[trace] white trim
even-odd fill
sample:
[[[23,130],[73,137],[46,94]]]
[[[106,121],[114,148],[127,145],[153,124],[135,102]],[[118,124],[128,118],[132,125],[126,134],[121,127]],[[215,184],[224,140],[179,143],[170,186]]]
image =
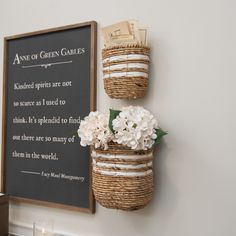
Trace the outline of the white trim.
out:
[[[93,158],[97,158],[101,157],[99,158],[113,159],[117,159],[134,160],[140,160],[148,158],[153,157],[153,153],[151,152],[147,154],[139,155],[127,155],[105,154],[98,153],[95,151],[93,151],[91,155],[92,155]]]
[[[104,79],[106,78],[119,77],[143,77],[148,78],[148,73],[142,72],[117,72],[113,73],[105,74],[104,77],[103,75]]]
[[[127,69],[125,68],[129,69],[132,68],[145,69],[147,70],[148,69],[148,65],[144,63],[126,63],[124,64],[120,64],[108,66],[103,68],[103,71],[109,71],[119,69]]]
[[[150,175],[152,172],[152,170],[148,170],[143,172],[130,172],[114,171],[110,171],[100,170],[95,167],[93,170],[96,172],[100,173],[104,175],[115,176],[124,176],[131,177],[146,176]]]
[[[93,162],[93,166],[101,167],[116,168],[131,169],[141,169],[143,168],[152,166],[152,161],[149,162],[145,164],[132,165],[118,164],[114,164],[108,163],[96,162],[94,159]]]
[[[124,55],[114,56],[103,59],[103,63],[112,62],[118,61],[129,60],[145,60],[149,61],[149,56],[141,54],[127,54],[129,55]]]
[[[10,222],[9,229],[10,233],[15,236],[32,236],[33,226],[33,222],[32,224],[20,222],[21,221],[12,221],[14,222]],[[54,229],[54,231],[53,235],[56,236],[77,236],[74,234],[69,234],[65,232],[61,231],[58,231]]]

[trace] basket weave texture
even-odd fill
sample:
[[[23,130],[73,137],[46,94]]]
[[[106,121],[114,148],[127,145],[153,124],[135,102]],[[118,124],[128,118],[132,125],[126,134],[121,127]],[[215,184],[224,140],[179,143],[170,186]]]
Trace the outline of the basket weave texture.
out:
[[[140,98],[144,96],[147,90],[148,84],[149,66],[149,62],[150,48],[146,46],[140,45],[129,45],[127,46],[118,46],[114,47],[106,48],[102,50],[103,67],[104,87],[107,94],[112,98],[121,99]]]
[[[111,143],[108,150],[95,149],[92,151],[93,163],[93,172],[92,185],[95,198],[101,205],[107,208],[126,210],[128,211],[140,209],[146,206],[152,198],[153,192],[153,169],[152,165],[153,157],[153,150],[141,151],[135,151],[120,145]]]

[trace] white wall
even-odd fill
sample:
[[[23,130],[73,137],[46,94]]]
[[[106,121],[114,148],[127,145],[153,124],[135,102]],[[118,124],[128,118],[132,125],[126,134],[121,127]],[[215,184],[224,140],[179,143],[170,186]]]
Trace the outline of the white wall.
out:
[[[103,111],[111,107],[116,107],[129,103],[113,101],[104,94],[101,70],[101,37],[100,27],[126,19],[137,19],[145,26],[149,26],[149,43],[152,49],[152,65],[151,78],[148,97],[130,104],[141,104],[158,116],[161,126],[169,132],[157,153],[155,166],[156,176],[156,189],[154,199],[145,209],[134,212],[125,212],[114,210],[109,210],[97,205],[97,213],[92,215],[30,205],[11,205],[10,212],[11,222],[24,225],[31,225],[34,220],[54,218],[56,231],[71,235],[100,236],[137,235],[154,236],[236,236],[235,222],[236,216],[236,140],[235,136],[236,130],[236,26],[236,2],[232,0],[149,0],[138,1],[118,0],[113,1],[103,0],[96,1],[66,0],[42,0],[38,1],[26,0],[0,0],[0,74],[2,74],[3,62],[3,36],[11,35],[91,20],[95,20],[99,23],[98,41],[98,109]],[[20,228],[12,227],[20,233]]]

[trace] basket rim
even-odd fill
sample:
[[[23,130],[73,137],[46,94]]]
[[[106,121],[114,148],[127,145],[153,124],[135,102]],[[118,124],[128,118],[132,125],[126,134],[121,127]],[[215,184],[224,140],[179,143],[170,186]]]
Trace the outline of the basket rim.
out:
[[[150,50],[150,47],[143,44],[122,44],[124,45],[111,46],[101,49],[105,52],[106,51],[117,49],[124,49],[131,48],[129,49],[136,48],[141,48],[145,49]]]
[[[124,151],[124,154],[126,151],[128,155],[131,154],[146,154],[150,153],[154,151],[154,147],[151,148],[146,150],[134,150],[126,146],[113,142],[109,142],[108,144],[108,148],[109,149],[105,150],[101,148],[95,148],[93,145],[92,150],[93,150],[100,153],[111,153],[116,151],[117,150]]]

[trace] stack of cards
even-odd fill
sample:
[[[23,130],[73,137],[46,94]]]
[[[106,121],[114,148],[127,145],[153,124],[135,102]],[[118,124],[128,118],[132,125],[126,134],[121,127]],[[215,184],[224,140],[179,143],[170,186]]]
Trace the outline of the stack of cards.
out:
[[[143,45],[147,45],[147,29],[145,28],[140,28],[137,20],[132,20],[128,21],[125,21],[121,22],[102,28],[102,30],[104,41],[105,47],[109,47],[122,45],[133,44]]]

